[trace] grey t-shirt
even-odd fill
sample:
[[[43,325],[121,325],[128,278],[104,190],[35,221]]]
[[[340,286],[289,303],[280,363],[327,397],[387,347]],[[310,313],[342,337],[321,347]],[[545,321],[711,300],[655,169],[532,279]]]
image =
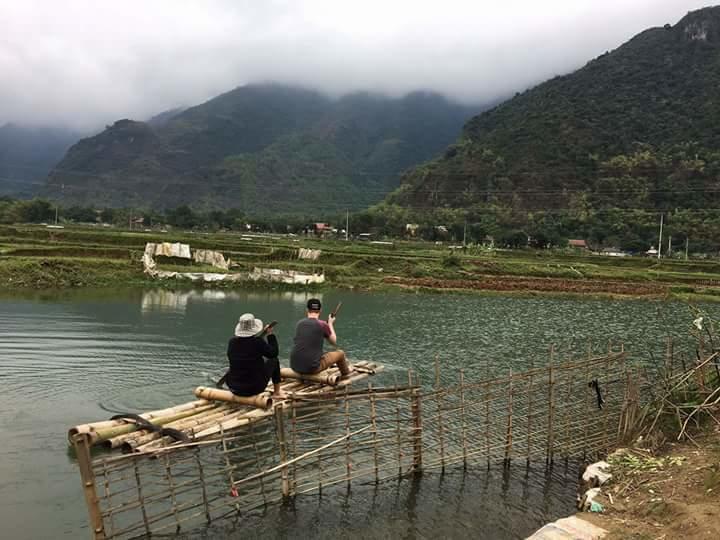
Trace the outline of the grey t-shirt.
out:
[[[323,340],[331,335],[331,331],[329,325],[324,321],[313,318],[306,318],[301,320],[297,323],[293,347],[290,354],[290,365],[293,370],[299,373],[314,373],[320,368],[320,359],[323,354]]]

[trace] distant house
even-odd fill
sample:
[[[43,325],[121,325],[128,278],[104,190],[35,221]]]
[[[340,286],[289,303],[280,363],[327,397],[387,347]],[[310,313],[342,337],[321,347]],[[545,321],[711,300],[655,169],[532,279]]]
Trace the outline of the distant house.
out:
[[[607,247],[602,250],[602,255],[613,257],[625,257],[629,254],[615,247]]]
[[[578,249],[588,249],[588,246],[586,241],[582,239],[571,239],[569,240],[568,241],[568,246],[569,248]]]
[[[329,224],[325,223],[315,223],[314,226],[314,231],[317,236],[324,236],[332,233],[332,228]]]

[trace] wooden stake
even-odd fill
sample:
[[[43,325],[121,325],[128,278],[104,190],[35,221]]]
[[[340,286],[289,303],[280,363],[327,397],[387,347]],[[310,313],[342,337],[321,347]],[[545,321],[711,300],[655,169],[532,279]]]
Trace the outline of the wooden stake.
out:
[[[95,540],[105,540],[106,536],[105,534],[103,520],[96,489],[94,472],[92,466],[90,451],[90,436],[86,433],[78,433],[73,436],[73,442],[80,471],[82,485],[89,516],[90,529]]]

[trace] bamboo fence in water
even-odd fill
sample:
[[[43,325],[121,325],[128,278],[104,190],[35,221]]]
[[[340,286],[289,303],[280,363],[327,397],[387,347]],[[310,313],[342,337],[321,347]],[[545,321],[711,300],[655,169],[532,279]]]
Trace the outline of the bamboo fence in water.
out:
[[[90,458],[90,436],[79,432],[74,438],[94,538],[127,538],[179,531],[229,516],[242,517],[263,506],[295,495],[325,492],[361,479],[373,483],[424,471],[444,471],[451,468],[509,464],[514,461],[551,463],[554,459],[601,454],[615,446],[634,429],[645,385],[643,375],[627,361],[626,353],[622,350],[557,364],[551,352],[551,364],[486,380],[469,381],[461,370],[457,384],[442,386],[437,366],[435,385],[423,389],[413,372],[407,373],[407,380],[389,387],[341,388],[329,393],[293,396],[284,406],[276,406],[271,414],[232,429],[223,429],[205,440],[119,456]]]

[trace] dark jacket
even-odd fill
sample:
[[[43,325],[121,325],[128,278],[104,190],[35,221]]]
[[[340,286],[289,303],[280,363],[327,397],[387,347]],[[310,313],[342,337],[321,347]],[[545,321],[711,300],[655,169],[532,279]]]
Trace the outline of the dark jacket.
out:
[[[249,337],[234,337],[229,340],[227,352],[230,368],[226,381],[229,388],[240,392],[245,395],[253,395],[264,391],[269,379],[265,372],[263,357],[268,358],[276,358],[279,353],[278,343],[275,335],[271,334],[267,336],[267,342],[262,338],[253,336]]]

